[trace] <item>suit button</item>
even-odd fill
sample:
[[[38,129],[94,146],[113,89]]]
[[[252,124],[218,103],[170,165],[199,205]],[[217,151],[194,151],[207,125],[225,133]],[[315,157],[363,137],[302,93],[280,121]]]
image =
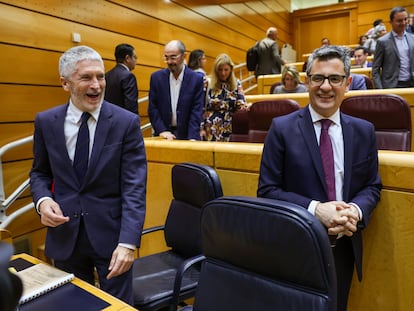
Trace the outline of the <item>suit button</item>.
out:
[[[74,218],[78,218],[79,216],[79,214],[78,213],[74,213],[73,216]]]

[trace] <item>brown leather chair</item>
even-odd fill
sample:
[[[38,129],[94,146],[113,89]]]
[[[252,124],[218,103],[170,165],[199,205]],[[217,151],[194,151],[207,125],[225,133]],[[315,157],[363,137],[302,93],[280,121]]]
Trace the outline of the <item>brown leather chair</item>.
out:
[[[273,118],[279,116],[285,115],[300,109],[299,105],[296,101],[289,99],[279,99],[275,100],[266,100],[257,102],[252,105],[249,112],[248,117],[249,130],[248,135],[248,142],[263,143],[271,124]]]
[[[273,94],[274,90],[277,86],[282,85],[282,82],[277,82],[273,84],[272,84],[270,88],[270,94]]]
[[[233,142],[247,142],[248,136],[248,129],[249,131],[248,122],[248,111],[244,109],[236,111],[233,115],[232,122],[232,133],[230,137],[230,141]]]
[[[343,102],[341,106],[341,111],[347,114],[367,120],[374,124],[376,133],[378,149],[384,150],[407,151],[411,151],[411,115],[409,106],[405,99],[397,95],[391,94],[374,94],[372,95],[366,95],[347,97]]]
[[[363,75],[367,89],[374,89],[374,85],[372,79],[370,79],[367,75]]]

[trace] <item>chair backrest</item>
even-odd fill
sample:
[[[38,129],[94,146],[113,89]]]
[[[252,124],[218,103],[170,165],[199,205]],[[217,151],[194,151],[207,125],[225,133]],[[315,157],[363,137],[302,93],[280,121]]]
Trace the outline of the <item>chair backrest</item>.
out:
[[[16,275],[12,274],[9,270],[10,259],[13,253],[13,249],[12,245],[4,241],[0,241],[0,306],[0,310],[5,311],[15,311],[22,293],[22,284],[20,279]]]
[[[166,242],[174,251],[186,257],[189,257],[201,254],[200,220],[202,208],[205,203],[223,195],[220,180],[215,170],[209,166],[192,163],[182,163],[175,165],[172,169],[172,187],[173,197],[166,220],[164,233]]]
[[[378,148],[384,150],[407,151],[411,151],[411,137],[412,133],[411,124],[411,117],[410,108],[405,99],[398,95],[390,94],[373,94],[371,95],[352,96],[345,99],[341,106],[341,111],[347,114],[367,120],[374,124],[375,128]]]
[[[233,142],[247,142],[249,128],[248,127],[248,110],[244,109],[240,109],[233,113],[232,122],[232,133],[230,137],[230,141]]]
[[[282,85],[282,82],[277,82],[273,84],[272,84],[270,88],[270,94],[273,94],[274,90],[277,86]]]
[[[248,142],[254,142],[259,143],[264,141],[271,124],[273,118],[279,116],[285,115],[300,109],[299,105],[296,101],[289,99],[279,99],[275,100],[266,100],[257,102],[252,105],[249,112],[248,117],[249,130],[248,137]]]
[[[367,89],[374,89],[374,85],[372,79],[367,76],[368,75],[363,74],[362,76],[364,77],[365,81],[365,82]]]
[[[194,305],[194,311],[208,310],[223,311],[231,310],[244,311],[259,310],[263,311],[284,310],[330,311],[336,310],[336,276],[333,257],[326,230],[320,222],[304,208],[287,202],[253,197],[222,197],[207,203],[203,211],[201,224],[203,248],[206,259],[203,263]]]

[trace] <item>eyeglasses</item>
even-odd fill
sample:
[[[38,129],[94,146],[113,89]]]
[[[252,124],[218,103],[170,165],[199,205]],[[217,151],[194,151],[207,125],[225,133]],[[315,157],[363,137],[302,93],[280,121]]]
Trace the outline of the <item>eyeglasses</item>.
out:
[[[166,62],[170,60],[171,61],[175,61],[182,56],[180,55],[182,54],[177,54],[179,55],[172,55],[170,56],[164,55],[164,61]]]
[[[345,75],[334,75],[324,76],[319,74],[316,74],[312,75],[308,75],[309,80],[311,85],[314,86],[322,86],[327,78],[331,86],[336,87],[341,86],[343,82],[346,77]]]

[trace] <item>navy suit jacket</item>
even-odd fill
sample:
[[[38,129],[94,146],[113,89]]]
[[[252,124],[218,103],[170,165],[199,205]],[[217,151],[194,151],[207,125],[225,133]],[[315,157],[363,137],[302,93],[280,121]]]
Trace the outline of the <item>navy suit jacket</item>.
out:
[[[397,87],[400,68],[400,58],[397,46],[392,31],[377,40],[375,55],[373,60],[372,73],[373,80],[375,87],[379,89],[384,88],[393,88]],[[409,61],[410,59],[409,69],[412,80],[414,77],[414,34],[406,33],[406,36],[409,49]]]
[[[280,117],[274,118],[272,124],[265,141],[261,162],[258,191],[258,196],[288,201],[307,208],[312,200],[328,202],[325,185],[322,160],[319,152],[319,148],[308,106],[296,112]],[[377,148],[374,127],[371,123],[341,113],[341,121],[344,143],[344,170],[343,201],[356,203],[362,210],[363,218],[358,227],[363,228],[367,225],[380,197],[381,183],[378,173],[378,163]],[[360,229],[351,237],[358,276],[362,278],[362,241]]]
[[[82,185],[78,180],[69,157],[65,141],[64,124],[68,103],[37,114],[35,121],[34,144],[34,159],[30,177],[31,192],[35,205],[41,197],[52,197],[60,206],[64,215],[70,217],[70,221],[55,228],[48,228],[46,240],[46,255],[57,260],[66,260],[71,254],[75,245],[81,217],[82,216],[87,234],[96,254],[108,259],[119,242],[140,246],[140,239],[145,216],[147,167],[145,149],[140,127],[139,117],[121,108],[104,101],[102,105],[96,128],[95,137],[88,168]]]
[[[202,114],[205,97],[204,90],[203,77],[185,66],[184,74],[177,105],[177,121],[176,138],[184,140],[191,139],[200,140],[200,124],[202,120]],[[169,76],[171,72],[167,69],[162,69],[152,74],[150,80],[149,103],[148,112],[151,124],[154,130],[154,134],[157,136],[164,131],[170,131],[172,117],[172,113],[170,89]]]
[[[367,88],[367,87],[364,76],[360,74],[351,74],[352,78],[351,85],[350,83],[349,90],[366,90]]]
[[[124,108],[138,115],[138,92],[137,83],[135,75],[121,64],[117,64],[116,66],[105,74],[106,83],[105,96],[105,100],[109,102]]]

